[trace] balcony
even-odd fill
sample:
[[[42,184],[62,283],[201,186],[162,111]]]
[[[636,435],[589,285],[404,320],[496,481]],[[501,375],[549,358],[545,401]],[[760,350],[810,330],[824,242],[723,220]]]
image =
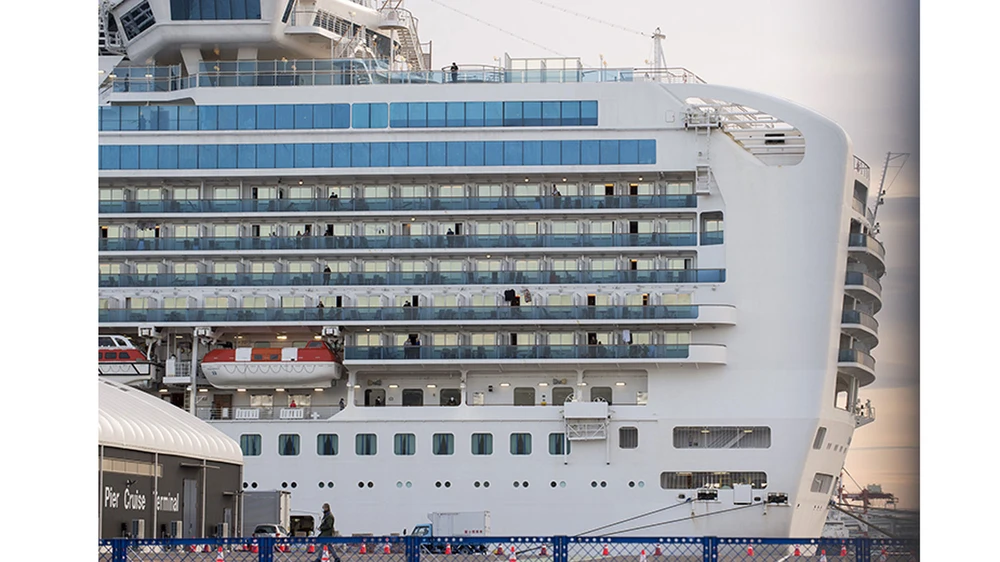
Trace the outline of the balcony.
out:
[[[883,244],[870,235],[861,233],[851,233],[849,239],[849,252],[866,265],[870,271],[874,272],[875,278],[880,278],[885,272],[885,249]]]
[[[851,349],[840,349],[838,356],[838,370],[854,377],[859,381],[860,386],[865,386],[875,381],[875,361],[873,357],[867,353],[859,350]]]
[[[186,287],[259,287],[358,286],[495,285],[578,284],[723,283],[726,279],[726,269],[669,270],[590,270],[488,271],[464,272],[412,272],[292,273],[208,273],[186,274],[165,273],[159,274],[99,274],[99,288],[119,287],[128,288],[134,287],[161,288]]]
[[[859,340],[869,348],[873,348],[877,346],[879,341],[878,336],[878,323],[873,316],[857,310],[844,310],[842,314],[842,330],[852,337]]]
[[[435,235],[357,236],[229,237],[141,238],[107,238],[99,240],[98,252],[153,252],[187,254],[191,252],[217,252],[304,251],[309,252],[322,251],[326,256],[330,250],[339,250],[350,253],[360,250],[415,250],[440,249],[496,250],[522,248],[595,248],[618,247],[691,247],[697,245],[697,232],[683,233],[583,234]]]
[[[597,325],[610,322],[628,321],[635,324],[674,325],[735,325],[735,307],[728,305],[690,305],[686,306],[664,305],[632,306],[524,306],[460,307],[316,308],[195,308],[173,309],[99,309],[99,324],[106,326],[125,326],[145,324],[167,325],[171,324],[184,325],[196,324],[231,325],[268,323],[272,325],[333,322],[346,326],[364,326],[374,324],[386,326],[474,325],[483,322],[518,325],[527,322],[540,325],[569,325],[586,324]]]
[[[847,271],[845,281],[845,292],[863,303],[872,307],[873,313],[878,313],[882,306],[881,293],[882,295],[882,287],[879,281],[875,277],[863,272]]]
[[[415,364],[424,365],[445,365],[486,363],[490,364],[535,365],[613,363],[673,363],[726,364],[726,346],[709,344],[693,344],[689,345],[561,345],[443,346],[345,347],[345,366],[352,367],[369,365],[386,366],[394,362],[399,362],[411,367]]]
[[[158,215],[196,213],[203,214],[261,213],[291,215],[306,213],[392,212],[407,213],[419,211],[499,211],[629,209],[697,208],[697,197],[693,195],[576,196],[567,195],[559,196],[467,197],[373,198],[303,199],[154,200],[150,201],[100,201],[98,210],[101,215],[136,214],[154,214]]]

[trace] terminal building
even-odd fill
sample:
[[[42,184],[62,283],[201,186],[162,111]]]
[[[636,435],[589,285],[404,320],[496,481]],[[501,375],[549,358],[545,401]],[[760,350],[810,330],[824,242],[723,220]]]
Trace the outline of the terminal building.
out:
[[[195,538],[236,535],[239,521],[239,495],[243,469],[243,456],[238,443],[218,430],[178,407],[136,388],[101,379],[99,383],[99,520],[100,538]]]

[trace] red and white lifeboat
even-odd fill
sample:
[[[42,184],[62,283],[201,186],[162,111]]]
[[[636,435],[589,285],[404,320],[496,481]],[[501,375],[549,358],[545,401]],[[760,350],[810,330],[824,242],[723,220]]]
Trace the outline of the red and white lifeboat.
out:
[[[123,384],[134,384],[152,380],[154,373],[153,365],[148,359],[145,353],[136,347],[127,337],[119,335],[99,335],[98,345],[99,349],[99,375]]]
[[[327,343],[320,341],[311,341],[303,348],[290,347],[282,348],[253,348],[217,349],[208,352],[201,361],[202,371],[208,381],[215,387],[228,389],[237,388],[315,387],[329,387],[342,376],[342,359]]]

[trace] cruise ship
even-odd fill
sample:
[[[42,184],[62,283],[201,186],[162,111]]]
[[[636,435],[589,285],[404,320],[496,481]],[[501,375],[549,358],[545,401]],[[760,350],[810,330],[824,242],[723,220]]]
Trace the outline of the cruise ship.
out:
[[[660,49],[648,68],[589,68],[573,58],[437,62],[416,18],[400,0],[102,0],[99,4],[99,375],[147,390],[203,419],[240,442],[244,458],[243,491],[289,491],[292,513],[317,515],[322,503],[331,503],[341,535],[402,533],[435,512],[489,511],[493,535],[819,537],[854,431],[875,419],[859,390],[873,383],[885,252],[873,220],[880,195],[844,129],[818,113],[774,95],[707,83],[691,71],[666,66]]]

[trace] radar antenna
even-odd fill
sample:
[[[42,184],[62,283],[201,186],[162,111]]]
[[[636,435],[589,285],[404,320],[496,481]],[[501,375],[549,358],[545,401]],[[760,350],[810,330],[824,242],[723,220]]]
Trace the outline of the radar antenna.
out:
[[[898,176],[900,171],[905,164],[911,153],[898,153],[888,152],[884,163],[877,197],[872,216],[873,229],[875,228],[875,234],[879,233],[875,221],[879,208],[885,203],[884,198],[889,188]],[[895,169],[895,173],[887,186],[886,181],[887,175],[890,168]]]

